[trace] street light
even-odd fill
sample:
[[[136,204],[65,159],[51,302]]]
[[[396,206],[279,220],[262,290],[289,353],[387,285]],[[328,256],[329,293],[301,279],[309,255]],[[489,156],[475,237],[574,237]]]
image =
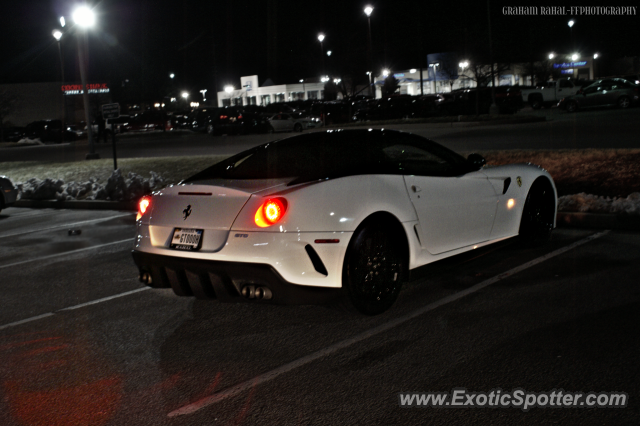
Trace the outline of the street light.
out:
[[[64,68],[63,57],[61,51],[61,39],[63,35],[62,31],[55,29],[52,33],[53,37],[56,39],[59,53],[60,66],[61,74],[61,80],[63,86],[64,84]],[[66,123],[65,110],[64,106],[65,104],[64,94],[62,97],[62,107],[61,140],[64,140],[65,126]],[[61,22],[65,18],[61,18]]]
[[[202,95],[203,97],[203,102],[206,102],[206,95],[207,89],[203,89],[199,91]]]
[[[172,80],[175,76],[175,74],[174,73],[170,73],[169,76]]]
[[[554,53],[550,53],[548,56],[548,59],[551,60],[555,57]]]
[[[373,6],[367,5],[364,10],[364,12],[367,16],[368,22],[368,56],[369,68],[373,70],[372,55],[372,43],[371,28],[371,24],[370,17],[373,11]],[[372,98],[374,98],[372,76],[369,72],[369,82],[370,94]]]
[[[303,96],[302,100],[304,100],[306,95],[305,83],[305,79],[300,79],[299,82],[302,83],[303,87]]]
[[[578,60],[580,56],[579,55],[578,53],[574,53],[571,57],[572,61],[574,61]]]
[[[573,42],[572,29],[572,28],[575,23],[575,21],[574,20],[570,20],[569,22],[568,20],[568,25],[570,29],[570,42],[572,46],[571,47],[573,50],[575,47],[575,43]]]
[[[228,94],[230,94],[234,91],[234,87],[230,85],[228,85],[224,87],[224,91]]]
[[[385,78],[389,76],[390,72],[388,69],[384,69],[383,71],[383,75]]]
[[[319,40],[321,47],[322,66],[322,71],[323,75],[325,71],[324,64],[324,59],[323,40],[325,39],[325,35],[323,33],[319,33],[317,39]]]
[[[327,50],[327,56],[331,56],[332,52],[330,49],[328,52]]]
[[[89,147],[89,152],[86,156],[86,159],[96,159],[100,158],[99,154],[95,152],[95,148],[93,138],[92,124],[90,116],[89,100],[87,86],[85,53],[88,43],[88,35],[86,30],[94,25],[95,21],[95,16],[92,10],[86,6],[79,6],[72,14],[73,21],[83,30],[81,35],[78,39],[78,46],[81,78],[83,91],[83,99],[85,114],[85,118],[87,125],[87,132]],[[82,38],[83,43],[80,42]]]

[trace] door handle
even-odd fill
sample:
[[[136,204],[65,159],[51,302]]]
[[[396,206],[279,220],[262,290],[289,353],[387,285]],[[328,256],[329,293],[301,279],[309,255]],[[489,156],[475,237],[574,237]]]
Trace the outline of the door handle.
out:
[[[412,185],[411,188],[413,192],[420,192],[421,190],[422,189],[418,186],[414,185]]]

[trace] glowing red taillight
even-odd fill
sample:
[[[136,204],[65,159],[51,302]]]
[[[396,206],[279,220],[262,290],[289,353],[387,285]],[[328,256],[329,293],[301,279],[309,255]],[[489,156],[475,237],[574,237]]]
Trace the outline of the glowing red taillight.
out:
[[[143,216],[150,206],[151,200],[149,197],[144,197],[139,201],[138,208],[138,212],[136,220],[138,220]]]
[[[268,227],[280,221],[286,212],[287,204],[286,200],[283,198],[273,198],[265,201],[257,210],[255,216],[255,223],[260,227]]]

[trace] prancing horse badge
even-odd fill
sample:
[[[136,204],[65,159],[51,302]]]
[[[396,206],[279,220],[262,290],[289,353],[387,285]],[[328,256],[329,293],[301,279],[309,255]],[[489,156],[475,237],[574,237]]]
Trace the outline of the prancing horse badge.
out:
[[[183,211],[183,220],[186,220],[190,215],[192,210],[191,209],[191,205],[188,205]]]
[[[519,175],[516,179],[516,181],[519,187],[523,186],[522,185],[522,180],[520,176]]]

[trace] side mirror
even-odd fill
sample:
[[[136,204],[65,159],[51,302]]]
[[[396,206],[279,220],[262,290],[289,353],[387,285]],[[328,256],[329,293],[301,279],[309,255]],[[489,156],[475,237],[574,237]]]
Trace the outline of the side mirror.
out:
[[[478,170],[483,167],[486,163],[486,161],[484,157],[479,154],[475,153],[471,153],[467,158],[467,162],[468,161],[470,165],[472,165],[475,170]]]

